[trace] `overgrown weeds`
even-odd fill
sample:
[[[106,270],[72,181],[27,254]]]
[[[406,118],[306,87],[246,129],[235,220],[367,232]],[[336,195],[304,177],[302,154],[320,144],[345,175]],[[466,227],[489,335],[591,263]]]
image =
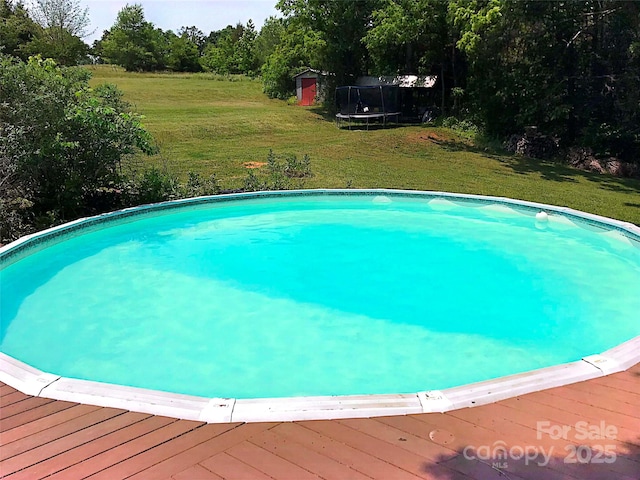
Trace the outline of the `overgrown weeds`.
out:
[[[253,170],[249,171],[244,181],[243,190],[248,191],[273,190],[285,190],[295,188],[304,188],[305,183],[305,179],[313,176],[310,157],[306,153],[301,160],[295,154],[289,155],[276,155],[271,149],[267,156],[267,160],[265,170],[257,172]]]

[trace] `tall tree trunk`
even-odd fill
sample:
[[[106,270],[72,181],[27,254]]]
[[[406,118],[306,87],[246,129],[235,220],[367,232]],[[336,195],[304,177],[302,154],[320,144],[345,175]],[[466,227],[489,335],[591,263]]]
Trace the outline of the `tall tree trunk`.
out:
[[[441,65],[440,79],[441,85],[441,112],[444,116],[445,108],[445,89],[444,68],[444,62],[442,62]]]
[[[413,46],[411,42],[407,42],[405,50],[405,72],[402,72],[406,74],[411,74],[416,73],[413,69]]]

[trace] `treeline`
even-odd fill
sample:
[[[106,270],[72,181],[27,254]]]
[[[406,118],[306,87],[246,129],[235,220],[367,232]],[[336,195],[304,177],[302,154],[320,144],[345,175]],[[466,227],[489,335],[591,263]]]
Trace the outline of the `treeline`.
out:
[[[142,5],[128,5],[118,12],[116,21],[112,27],[104,32],[100,40],[94,42],[92,51],[100,62],[118,64],[130,71],[143,71],[166,70],[181,72],[195,72],[204,71],[225,74],[241,74],[258,75],[260,66],[257,48],[257,34],[253,23],[250,19],[245,25],[228,26],[220,31],[212,31],[208,36],[194,26],[180,28],[176,34],[172,30],[164,31],[145,19]]]
[[[274,45],[273,31],[279,29],[282,20],[268,19],[259,35],[251,19],[245,24],[229,25],[223,29],[205,34],[195,26],[183,26],[176,32],[170,30],[164,31],[145,19],[143,7],[137,4],[128,5],[119,11],[114,25],[89,47],[83,40],[88,34],[89,18],[87,9],[82,7],[79,0],[34,0],[28,9],[22,1],[0,0],[0,52],[27,61],[30,56],[37,55],[55,60],[57,64],[68,66],[90,63],[110,63],[119,65],[130,71],[213,72],[223,74],[245,74],[257,76],[266,59],[272,52]]]
[[[20,58],[26,60],[33,55],[41,55],[42,57],[55,59],[58,64],[65,65],[74,65],[87,62],[90,51],[89,46],[82,40],[83,36],[87,35],[90,22],[87,9],[81,7],[77,0],[34,0],[28,10],[22,1],[0,0],[0,53]]]

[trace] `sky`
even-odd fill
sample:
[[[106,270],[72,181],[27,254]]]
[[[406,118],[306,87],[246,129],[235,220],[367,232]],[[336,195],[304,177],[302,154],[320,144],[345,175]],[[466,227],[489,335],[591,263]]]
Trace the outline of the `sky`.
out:
[[[80,0],[81,7],[88,7],[91,24],[88,30],[93,33],[82,40],[91,45],[94,40],[101,38],[103,31],[110,28],[115,22],[117,13],[128,4],[142,4],[144,11],[145,19],[164,31],[169,30],[176,32],[183,26],[195,26],[207,35],[214,30],[219,30],[229,25],[235,25],[239,22],[245,24],[251,18],[258,31],[269,16],[281,16],[275,8],[276,0],[132,0],[128,1],[112,0]]]

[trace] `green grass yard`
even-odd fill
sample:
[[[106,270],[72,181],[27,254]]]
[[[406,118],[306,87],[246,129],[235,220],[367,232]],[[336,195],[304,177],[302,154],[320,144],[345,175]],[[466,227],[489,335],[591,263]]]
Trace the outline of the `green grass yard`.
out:
[[[365,130],[340,129],[317,108],[291,106],[282,101],[269,99],[263,94],[260,81],[240,77],[226,78],[204,74],[146,74],[128,73],[111,66],[89,67],[93,74],[92,84],[112,82],[125,92],[125,97],[145,118],[145,125],[158,141],[161,153],[144,161],[166,168],[184,178],[189,171],[217,175],[224,189],[239,188],[247,174],[247,162],[265,162],[269,149],[278,154],[310,155],[313,177],[305,181],[304,188],[394,188],[444,191],[501,196],[565,206],[640,224],[640,181],[581,171],[558,163],[499,154],[474,148],[450,130],[418,126]]]

